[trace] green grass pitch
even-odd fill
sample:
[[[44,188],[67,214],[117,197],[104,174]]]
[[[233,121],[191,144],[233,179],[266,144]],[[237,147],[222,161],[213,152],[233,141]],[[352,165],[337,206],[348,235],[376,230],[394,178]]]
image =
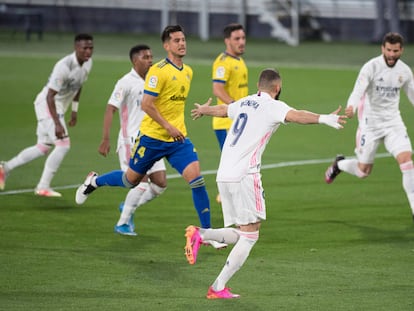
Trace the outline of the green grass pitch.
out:
[[[137,210],[135,218],[138,237],[125,237],[112,233],[118,217],[118,205],[124,198],[127,190],[119,188],[98,189],[83,206],[77,206],[74,201],[75,188],[91,169],[100,173],[119,168],[115,151],[106,159],[98,154],[104,110],[115,81],[129,69],[128,50],[134,44],[142,42],[152,45],[156,61],[164,56],[159,38],[124,35],[95,35],[94,67],[81,96],[78,125],[70,129],[72,148],[55,177],[52,185],[64,194],[62,198],[52,199],[35,197],[32,190],[40,177],[44,159],[39,159],[12,172],[0,197],[0,310],[258,310],[414,310],[414,226],[396,162],[381,149],[372,174],[366,181],[343,174],[330,186],[323,181],[324,170],[338,152],[352,157],[356,120],[350,120],[344,130],[339,131],[323,126],[283,125],[269,143],[263,161],[263,181],[266,192],[268,220],[263,224],[259,240],[246,263],[228,284],[242,299],[229,301],[208,301],[205,297],[206,291],[221,269],[230,250],[201,249],[196,266],[188,266],[184,254],[184,229],[188,224],[198,224],[188,185],[169,167],[169,187],[162,196]],[[254,92],[258,73],[265,67],[278,67],[283,79],[282,99],[293,107],[324,113],[332,112],[339,105],[345,106],[359,68],[367,59],[380,53],[380,47],[348,43],[332,44],[307,42],[294,49],[268,39],[264,41],[249,39],[245,58],[249,68],[250,93]],[[72,50],[72,35],[47,33],[43,41],[25,42],[23,34],[0,33],[0,125],[0,160],[6,160],[36,141],[33,99],[44,84],[56,60]],[[219,152],[209,118],[191,121],[190,110],[194,102],[204,102],[211,94],[210,63],[223,48],[222,40],[213,40],[206,43],[188,37],[188,55],[185,61],[194,68],[194,79],[187,106],[187,124],[190,137],[198,150],[211,201],[213,226],[222,227],[221,207],[215,202],[216,189],[214,173],[219,162]],[[401,108],[410,136],[414,140],[414,109],[403,95]],[[403,59],[414,67],[414,46],[408,44]],[[117,126],[112,130],[112,145],[115,150]]]

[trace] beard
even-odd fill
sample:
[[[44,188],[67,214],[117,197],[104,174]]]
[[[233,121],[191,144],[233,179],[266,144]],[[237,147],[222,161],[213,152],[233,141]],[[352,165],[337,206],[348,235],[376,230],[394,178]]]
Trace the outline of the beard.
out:
[[[280,89],[278,93],[279,94],[275,94],[277,95],[273,98],[276,100],[280,100],[279,99],[282,89]]]
[[[384,60],[385,60],[387,66],[391,68],[395,66],[397,63],[399,59],[399,57],[392,59],[394,62],[393,64],[390,64],[388,59],[384,56]]]

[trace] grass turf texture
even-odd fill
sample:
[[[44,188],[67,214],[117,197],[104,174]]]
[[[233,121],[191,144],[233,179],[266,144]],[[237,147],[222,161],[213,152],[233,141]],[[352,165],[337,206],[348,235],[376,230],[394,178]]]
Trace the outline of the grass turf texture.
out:
[[[36,197],[30,192],[0,195],[0,310],[108,310],[117,308],[131,310],[413,310],[414,229],[398,166],[390,156],[377,159],[373,173],[365,182],[342,173],[332,186],[323,183],[323,173],[337,152],[352,155],[356,120],[350,120],[345,130],[337,131],[324,126],[283,125],[270,142],[263,161],[264,165],[293,161],[322,159],[321,163],[266,169],[262,170],[267,202],[268,220],[263,224],[260,238],[246,263],[228,284],[243,298],[231,301],[209,301],[204,298],[208,287],[219,272],[230,249],[219,251],[203,247],[196,266],[188,266],[184,256],[184,229],[189,224],[198,224],[188,187],[181,178],[171,178],[165,194],[139,209],[136,214],[138,237],[133,238],[116,235],[111,231],[118,217],[118,205],[127,191],[120,188],[100,189],[81,207],[74,203],[74,185],[81,183],[89,170],[103,172],[119,167],[114,152],[106,159],[97,154],[105,106],[116,80],[131,68],[126,55],[131,45],[141,42],[149,43],[153,48],[156,60],[164,56],[159,39],[150,37],[96,35],[94,67],[81,97],[78,126],[69,129],[73,146],[52,183],[63,193],[63,198],[51,199]],[[282,98],[294,107],[324,113],[332,111],[340,104],[345,105],[360,65],[369,58],[379,53],[379,47],[362,45],[305,43],[296,49],[274,42],[249,40],[245,57],[249,67],[250,90],[254,93],[257,76],[261,69],[270,66],[278,67],[284,80]],[[72,50],[72,35],[47,34],[43,42],[25,42],[23,36],[11,37],[9,33],[0,33],[1,140],[0,159],[8,159],[35,142],[35,118],[32,103],[35,96],[44,84],[56,60]],[[211,95],[210,62],[223,48],[221,40],[204,43],[189,37],[187,63],[193,67],[195,73],[187,109],[189,135],[198,149],[203,170],[213,172],[205,174],[212,206],[212,220],[215,227],[222,226],[221,207],[214,202],[216,191],[214,172],[219,162],[218,146],[210,127],[211,119],[191,120],[189,114],[193,102],[203,102]],[[45,159],[39,159],[14,171],[7,181],[6,192],[35,188]],[[414,111],[404,96],[400,106],[410,135],[414,139]],[[404,59],[413,66],[413,46],[407,46]],[[115,150],[117,130],[115,126],[112,132],[112,145]],[[169,167],[168,174],[176,174]]]

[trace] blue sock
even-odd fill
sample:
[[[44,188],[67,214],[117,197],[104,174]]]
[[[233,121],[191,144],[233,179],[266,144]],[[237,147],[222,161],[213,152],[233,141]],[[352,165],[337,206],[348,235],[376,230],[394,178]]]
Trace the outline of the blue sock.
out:
[[[202,228],[210,228],[211,226],[210,208],[210,204],[208,196],[205,185],[204,179],[201,175],[193,180],[189,184],[192,191],[192,195],[194,206],[198,214],[200,222]]]
[[[135,185],[133,185],[126,179],[125,174],[122,170],[116,170],[105,174],[98,176],[95,181],[98,187],[105,186],[117,186],[127,188],[131,188]]]

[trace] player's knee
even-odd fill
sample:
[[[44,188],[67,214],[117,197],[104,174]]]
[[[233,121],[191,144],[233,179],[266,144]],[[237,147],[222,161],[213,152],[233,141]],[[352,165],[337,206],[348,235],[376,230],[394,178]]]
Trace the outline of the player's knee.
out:
[[[357,173],[357,177],[363,179],[369,176],[371,172],[371,170],[362,171],[361,169],[358,169]]]
[[[122,182],[125,188],[129,188],[130,189],[135,187],[138,183],[133,183],[127,179],[126,172],[123,172],[122,177]]]
[[[150,187],[152,192],[153,192],[155,196],[159,196],[160,195],[167,189],[166,183],[165,181],[165,186],[161,185],[161,186],[157,184],[153,183],[150,183]]]
[[[402,172],[414,169],[413,161],[411,160],[409,160],[402,163],[398,166],[400,166],[401,173]]]
[[[39,143],[36,146],[40,151],[42,153],[45,155],[51,150],[52,146],[50,145]]]
[[[69,152],[70,148],[70,145],[59,145],[55,147],[56,149],[65,154],[68,152]]]

